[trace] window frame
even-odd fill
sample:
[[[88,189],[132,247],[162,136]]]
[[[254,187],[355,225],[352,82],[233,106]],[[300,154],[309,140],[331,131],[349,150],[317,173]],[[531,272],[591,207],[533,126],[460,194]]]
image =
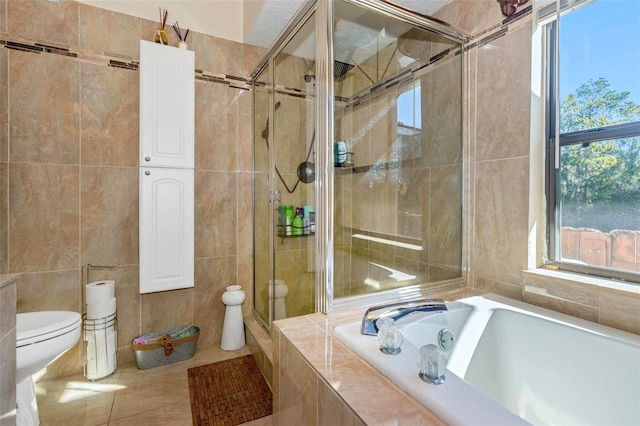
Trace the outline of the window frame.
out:
[[[556,136],[559,131],[557,120],[559,115],[557,110],[559,106],[558,92],[559,68],[557,62],[559,57],[558,48],[558,24],[557,19],[545,24],[546,53],[545,57],[546,61],[545,74],[546,79],[545,96],[545,170],[546,208],[547,220],[546,232],[547,250],[545,256],[544,265],[553,269],[640,284],[640,272],[627,271],[616,269],[582,264],[561,260],[561,228],[557,222],[560,214],[560,195],[557,189],[557,183],[560,179],[560,148],[565,146],[632,137],[640,137],[640,121],[567,133],[561,133]]]

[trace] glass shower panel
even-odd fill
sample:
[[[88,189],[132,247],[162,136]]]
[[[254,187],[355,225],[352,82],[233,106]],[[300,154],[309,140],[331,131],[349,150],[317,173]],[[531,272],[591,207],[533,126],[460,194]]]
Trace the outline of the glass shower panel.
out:
[[[428,205],[428,222],[423,225],[423,235],[428,245],[421,262],[429,282],[434,282],[461,277],[462,273],[462,197],[463,190],[462,149],[462,56],[458,55],[442,61],[429,72],[420,77],[421,82],[423,134],[421,138],[422,149],[424,153],[416,163],[416,168],[429,172]]]
[[[348,150],[347,161],[336,165],[334,172],[334,297],[338,298],[417,285],[424,287],[448,279],[461,277],[462,218],[462,85],[460,45],[441,36],[345,2],[336,1],[334,23],[335,141],[344,141]]]
[[[253,176],[254,196],[254,308],[257,315],[264,325],[270,324],[270,315],[271,307],[268,297],[269,291],[268,286],[272,277],[271,273],[272,265],[270,254],[272,245],[269,226],[269,215],[271,207],[268,196],[270,187],[269,115],[271,96],[272,91],[270,81],[271,68],[267,65],[257,77],[254,82],[254,171]]]
[[[316,205],[315,180],[315,96],[315,52],[314,19],[312,15],[300,28],[273,59],[275,110],[273,120],[274,175],[272,185],[280,194],[281,204],[271,206],[274,210],[274,228],[276,232],[274,244],[274,282],[273,293],[274,319],[303,315],[315,311],[315,235],[312,223]]]

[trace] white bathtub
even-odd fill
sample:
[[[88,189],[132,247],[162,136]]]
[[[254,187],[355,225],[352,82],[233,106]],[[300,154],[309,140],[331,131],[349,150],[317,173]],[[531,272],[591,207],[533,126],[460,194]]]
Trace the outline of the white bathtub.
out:
[[[475,425],[514,425],[519,424],[552,425],[640,425],[640,336],[624,332],[495,295],[484,295],[447,303],[449,310],[441,313],[415,313],[396,321],[405,336],[400,355],[385,355],[379,351],[376,337],[361,335],[359,322],[337,327],[334,332],[346,345],[449,423]],[[449,354],[445,383],[441,385],[426,384],[417,376],[416,355],[420,346],[430,343],[437,344],[437,334],[443,328],[451,329],[455,337],[455,346]]]

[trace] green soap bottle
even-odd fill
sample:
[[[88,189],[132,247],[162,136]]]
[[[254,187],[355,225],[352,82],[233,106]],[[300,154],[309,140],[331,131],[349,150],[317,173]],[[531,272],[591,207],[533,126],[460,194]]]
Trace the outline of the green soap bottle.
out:
[[[303,210],[299,208],[296,208],[296,213],[292,223],[292,235],[302,235],[303,233]]]
[[[292,231],[293,219],[293,206],[287,205],[285,211],[285,235],[293,235]]]

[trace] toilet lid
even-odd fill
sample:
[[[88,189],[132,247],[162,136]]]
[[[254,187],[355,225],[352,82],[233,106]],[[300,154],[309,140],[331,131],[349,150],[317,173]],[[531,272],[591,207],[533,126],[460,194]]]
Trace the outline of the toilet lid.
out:
[[[81,322],[81,317],[79,313],[68,311],[41,311],[37,312],[21,313],[17,314],[16,327],[16,343],[17,347],[23,346],[35,343],[68,333],[79,327]]]

